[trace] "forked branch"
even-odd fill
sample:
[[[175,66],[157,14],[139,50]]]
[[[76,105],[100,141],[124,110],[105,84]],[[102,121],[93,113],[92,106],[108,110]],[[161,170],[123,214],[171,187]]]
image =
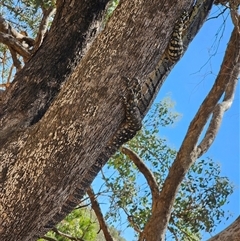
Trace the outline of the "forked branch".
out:
[[[221,67],[220,71],[212,88],[200,107],[189,127],[180,149],[165,181],[155,209],[153,206],[152,215],[145,227],[144,231],[139,240],[155,240],[151,235],[156,229],[156,223],[157,225],[159,235],[163,235],[157,240],[164,240],[164,235],[170,216],[171,211],[177,191],[185,175],[191,166],[196,160],[199,157],[210,147],[216,135],[220,125],[224,112],[231,106],[238,77],[240,70],[240,35],[236,26],[235,26],[230,39]],[[201,134],[210,116],[212,116],[209,127],[201,143],[197,146]],[[225,94],[223,101],[219,103],[223,95]]]

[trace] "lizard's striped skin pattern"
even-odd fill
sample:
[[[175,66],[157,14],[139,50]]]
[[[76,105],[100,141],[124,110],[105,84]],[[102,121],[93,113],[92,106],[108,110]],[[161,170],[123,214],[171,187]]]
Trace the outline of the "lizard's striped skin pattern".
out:
[[[187,23],[189,20],[189,16],[188,12],[184,11],[181,16],[177,21],[174,27],[173,32],[170,39],[167,50],[167,56],[170,61],[175,62],[182,56],[184,48],[183,43],[183,32],[186,28],[187,27]]]
[[[142,96],[139,102],[138,106],[142,116],[145,116],[163,83],[166,78],[173,67],[182,55],[186,48],[195,36],[207,17],[210,11],[214,1],[212,0],[197,0],[195,4],[189,11],[189,20],[183,16],[185,15],[184,11],[179,20],[177,20],[174,30],[180,28],[181,32],[181,41],[182,50],[177,52],[179,57],[175,57],[170,53],[169,48],[171,44],[171,38],[166,50],[163,55],[159,60],[156,66],[151,73],[149,73],[143,82],[142,89]],[[176,33],[172,33],[173,36]],[[181,24],[184,23],[184,26]]]
[[[125,103],[126,113],[126,118],[130,118],[136,110],[136,116],[139,116],[138,108],[142,117],[144,116],[169,72],[176,61],[173,61],[173,58],[170,59],[165,56],[160,59],[156,67],[147,77],[143,83],[142,88],[137,83],[137,79],[133,79],[132,83],[127,79],[125,78],[127,82],[129,95],[128,97],[123,97],[123,102]],[[114,154],[127,138],[135,134],[132,133],[123,138],[118,139],[118,135],[121,135],[121,130],[125,131],[123,127],[127,127],[129,124],[123,122],[120,129],[109,143],[109,144],[102,152],[94,162],[86,173],[81,173],[84,177],[76,187],[73,193],[68,197],[58,213],[54,216],[52,218],[45,227],[46,231],[50,229],[58,223],[79,204],[85,193],[87,187],[89,187],[94,179],[110,157]],[[212,6],[213,0],[197,0],[197,1],[190,14],[190,19],[188,22],[189,29],[187,31],[181,30],[184,45],[188,45],[202,25],[208,14]],[[181,20],[176,25],[174,29],[181,27]],[[137,122],[136,127],[140,128],[140,122]],[[131,105],[134,112],[131,113]],[[131,123],[130,125],[131,129],[134,127]],[[142,119],[137,117],[138,121]],[[135,88],[131,90],[131,86]],[[141,90],[141,94],[138,92]],[[180,56],[181,58],[182,52]]]
[[[112,141],[110,142],[108,146],[113,146],[117,149],[123,144],[133,138],[137,131],[141,129],[142,125],[141,120],[141,116],[138,107],[138,101],[140,98],[141,90],[141,86],[137,78],[129,79],[125,77],[122,78],[127,82],[128,97],[123,96],[122,98],[124,103],[125,109],[125,120],[118,130],[115,134]]]

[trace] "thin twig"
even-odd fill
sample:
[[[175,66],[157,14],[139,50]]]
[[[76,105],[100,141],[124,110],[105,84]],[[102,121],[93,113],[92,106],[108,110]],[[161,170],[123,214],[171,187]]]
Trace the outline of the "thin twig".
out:
[[[81,238],[72,237],[72,236],[67,234],[60,231],[56,228],[55,227],[51,230],[54,232],[59,235],[63,237],[65,237],[71,240],[78,241],[85,241]]]
[[[213,17],[209,17],[206,21],[213,20],[211,19],[216,19],[222,15],[227,9],[230,9],[227,7],[225,7],[218,15]]]
[[[41,237],[41,239],[44,239],[48,241],[57,241],[57,239],[46,236],[42,236],[44,237]]]

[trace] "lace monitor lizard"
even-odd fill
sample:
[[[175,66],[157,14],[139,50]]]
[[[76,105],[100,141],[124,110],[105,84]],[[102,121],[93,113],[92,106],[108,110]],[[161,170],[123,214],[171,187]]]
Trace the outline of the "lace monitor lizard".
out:
[[[125,119],[110,141],[105,149],[99,156],[95,163],[87,173],[80,184],[76,188],[73,194],[69,197],[59,213],[54,216],[51,221],[49,221],[45,228],[48,229],[52,227],[57,223],[63,219],[66,215],[68,213],[76,207],[83,196],[87,187],[88,187],[106,162],[119,148],[123,144],[134,137],[137,131],[141,129],[142,125],[141,119],[142,120],[138,107],[138,101],[140,97],[141,91],[141,85],[137,78],[130,79],[125,77],[121,78],[126,82],[127,88],[127,96],[121,96],[123,103],[125,107]]]
[[[59,212],[55,215],[52,218],[45,227],[47,231],[59,222],[70,212],[77,206],[84,195],[87,187],[91,184],[93,180],[106,162],[119,148],[123,144],[132,138],[141,127],[141,120],[147,111],[154,99],[164,80],[177,60],[181,57],[185,49],[184,45],[189,44],[198,31],[205,20],[212,6],[213,0],[197,0],[189,15],[185,10],[177,21],[174,27],[167,49],[155,68],[148,76],[141,86],[136,78],[130,79],[123,77],[127,84],[128,97],[123,96],[122,98],[126,114],[125,120],[115,134],[112,139],[98,157],[97,159],[86,173],[84,173],[84,177],[80,183],[76,187],[73,193],[67,199]]]
[[[179,60],[183,53],[184,48],[183,43],[183,31],[187,28],[187,24],[189,20],[189,14],[187,11],[183,11],[182,15],[180,17],[176,22],[174,26],[172,34],[166,51],[166,55],[168,59],[174,63],[175,62],[178,60]]]
[[[141,115],[144,116],[147,112],[152,103],[156,96],[164,81],[173,67],[181,57],[186,48],[195,36],[199,30],[206,19],[210,11],[213,4],[214,0],[197,0],[192,8],[188,11],[187,13],[185,9],[178,20],[177,20],[172,33],[170,40],[166,49],[153,71],[147,75],[142,85],[142,89],[141,98],[138,103],[138,105]]]

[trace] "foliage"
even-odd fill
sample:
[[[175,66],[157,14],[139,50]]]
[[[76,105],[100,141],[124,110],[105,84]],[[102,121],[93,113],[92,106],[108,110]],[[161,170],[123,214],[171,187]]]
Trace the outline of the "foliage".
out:
[[[34,38],[36,36],[40,22],[42,18],[42,10],[50,7],[54,7],[55,5],[55,1],[45,0],[21,0],[17,1],[9,0],[0,0],[0,2],[2,6],[1,10],[1,14],[8,20],[11,25],[19,31],[25,31],[29,34],[28,35]]]
[[[69,214],[65,219],[56,226],[58,230],[75,238],[83,239],[85,241],[92,241],[96,240],[97,233],[98,229],[98,227],[96,223],[93,219],[92,214],[89,209],[85,208],[86,209],[76,209]],[[69,239],[65,237],[59,235],[52,231],[51,231],[45,236],[50,237],[56,239],[54,240],[63,241],[68,241]],[[40,239],[39,241],[44,241],[44,239]]]
[[[175,234],[180,232],[185,233],[198,234],[200,239],[200,231],[211,232],[214,230],[215,226],[221,222],[224,217],[227,218],[226,212],[222,209],[223,205],[227,203],[227,199],[233,191],[233,186],[229,182],[229,178],[220,176],[220,166],[211,159],[207,158],[204,160],[199,160],[195,163],[187,174],[182,184],[175,201],[174,209],[171,216],[170,228]],[[194,239],[186,239],[190,241]]]
[[[73,211],[61,222],[56,226],[57,230],[64,234],[68,235],[74,240],[78,240],[76,239],[87,241],[100,241],[104,240],[104,236],[102,232],[99,232],[100,228],[97,222],[97,219],[95,214],[91,209],[87,208],[82,208],[80,209],[78,208]],[[70,239],[61,235],[60,235],[53,231],[49,231],[46,235],[45,237],[49,237],[53,240],[62,241],[66,241],[70,240]],[[114,227],[110,225],[109,230],[114,240],[122,241],[126,241],[125,239],[120,236],[120,232]],[[37,241],[43,241],[46,239],[42,238]]]
[[[43,12],[50,8],[55,8],[55,0],[21,0],[17,1],[9,0],[0,0],[0,15],[11,25],[11,28],[15,29],[19,33],[23,34],[34,39],[36,38],[38,33],[40,24],[43,17]],[[0,87],[8,87],[8,85],[12,80],[17,70],[14,67],[12,57],[8,48],[6,45],[0,44],[0,70],[2,79]],[[23,65],[23,59],[18,56],[20,61],[21,61]],[[51,24],[51,21],[48,23]]]
[[[40,29],[40,24],[44,16],[44,12],[46,12],[46,10],[55,8],[56,0],[21,0],[17,1],[11,0],[0,0],[0,14],[16,31],[29,37],[36,40],[36,38]],[[0,43],[0,69],[1,79],[0,88],[6,88],[12,80],[17,70],[14,67],[12,57],[8,48],[4,45]],[[119,0],[110,0],[105,14],[102,26],[103,27],[105,26],[119,2]],[[48,24],[49,27],[52,22],[53,18],[50,18]],[[23,65],[23,60],[20,55],[20,60]]]
[[[222,207],[227,201],[227,199],[233,191],[233,187],[230,183],[228,177],[220,177],[220,166],[211,159],[207,158],[198,161],[194,164],[186,176],[180,187],[174,206],[170,221],[168,230],[177,240],[198,240],[201,236],[201,231],[212,232],[217,224],[227,216]],[[118,222],[122,214],[121,209],[132,221],[130,226],[142,231],[151,213],[151,193],[149,187],[131,160],[126,156],[119,152],[108,162],[108,170],[116,170],[113,175],[107,176],[103,175],[106,186],[112,192],[108,195],[110,205],[109,210],[106,215],[106,219],[111,223]],[[128,142],[127,146],[139,155],[154,175],[160,190],[176,155],[176,151],[168,146],[167,141],[159,137],[159,127],[169,126],[180,116],[176,113],[169,113],[169,103],[172,104],[168,99],[156,105],[145,119],[143,128],[134,139]]]
[[[119,0],[110,0],[109,4],[108,5],[104,21],[104,26],[106,23],[109,19],[119,3]]]
[[[201,230],[212,232],[215,226],[226,215],[222,207],[227,201],[228,196],[232,193],[233,189],[227,177],[220,177],[220,167],[212,160],[208,158],[203,160],[199,160],[194,164],[182,183],[174,206],[169,225],[169,231],[176,239],[185,240],[198,240],[201,236]],[[112,195],[109,195],[110,207],[106,215],[106,219],[111,223],[115,223],[121,215],[119,207],[133,221],[129,225],[134,225],[140,230],[142,230],[151,212],[151,193],[148,186],[131,160],[119,152],[108,162],[108,169],[115,170],[114,175],[104,177],[106,187],[111,191]],[[127,144],[128,146],[137,153],[145,162],[152,171],[160,188],[160,190],[167,175],[169,169],[176,155],[176,151],[169,147],[166,140],[159,137],[159,128],[173,124],[180,115],[168,111],[172,104],[168,99],[155,106],[144,121],[144,126],[135,138]],[[17,1],[9,0],[0,0],[1,6],[1,14],[4,15],[11,25],[19,31],[26,31],[32,38],[36,37],[42,16],[42,10],[55,6],[55,1],[51,0],[21,0]],[[61,231],[74,237],[84,238],[84,240],[96,240],[97,224],[93,222],[89,211],[76,209],[63,220],[57,227]],[[9,72],[11,69],[11,57],[5,46],[0,44],[1,73],[2,81],[7,82],[9,78]],[[120,0],[111,0],[106,13],[105,23],[107,22]],[[48,236],[62,241],[67,239],[53,232],[49,232]]]

